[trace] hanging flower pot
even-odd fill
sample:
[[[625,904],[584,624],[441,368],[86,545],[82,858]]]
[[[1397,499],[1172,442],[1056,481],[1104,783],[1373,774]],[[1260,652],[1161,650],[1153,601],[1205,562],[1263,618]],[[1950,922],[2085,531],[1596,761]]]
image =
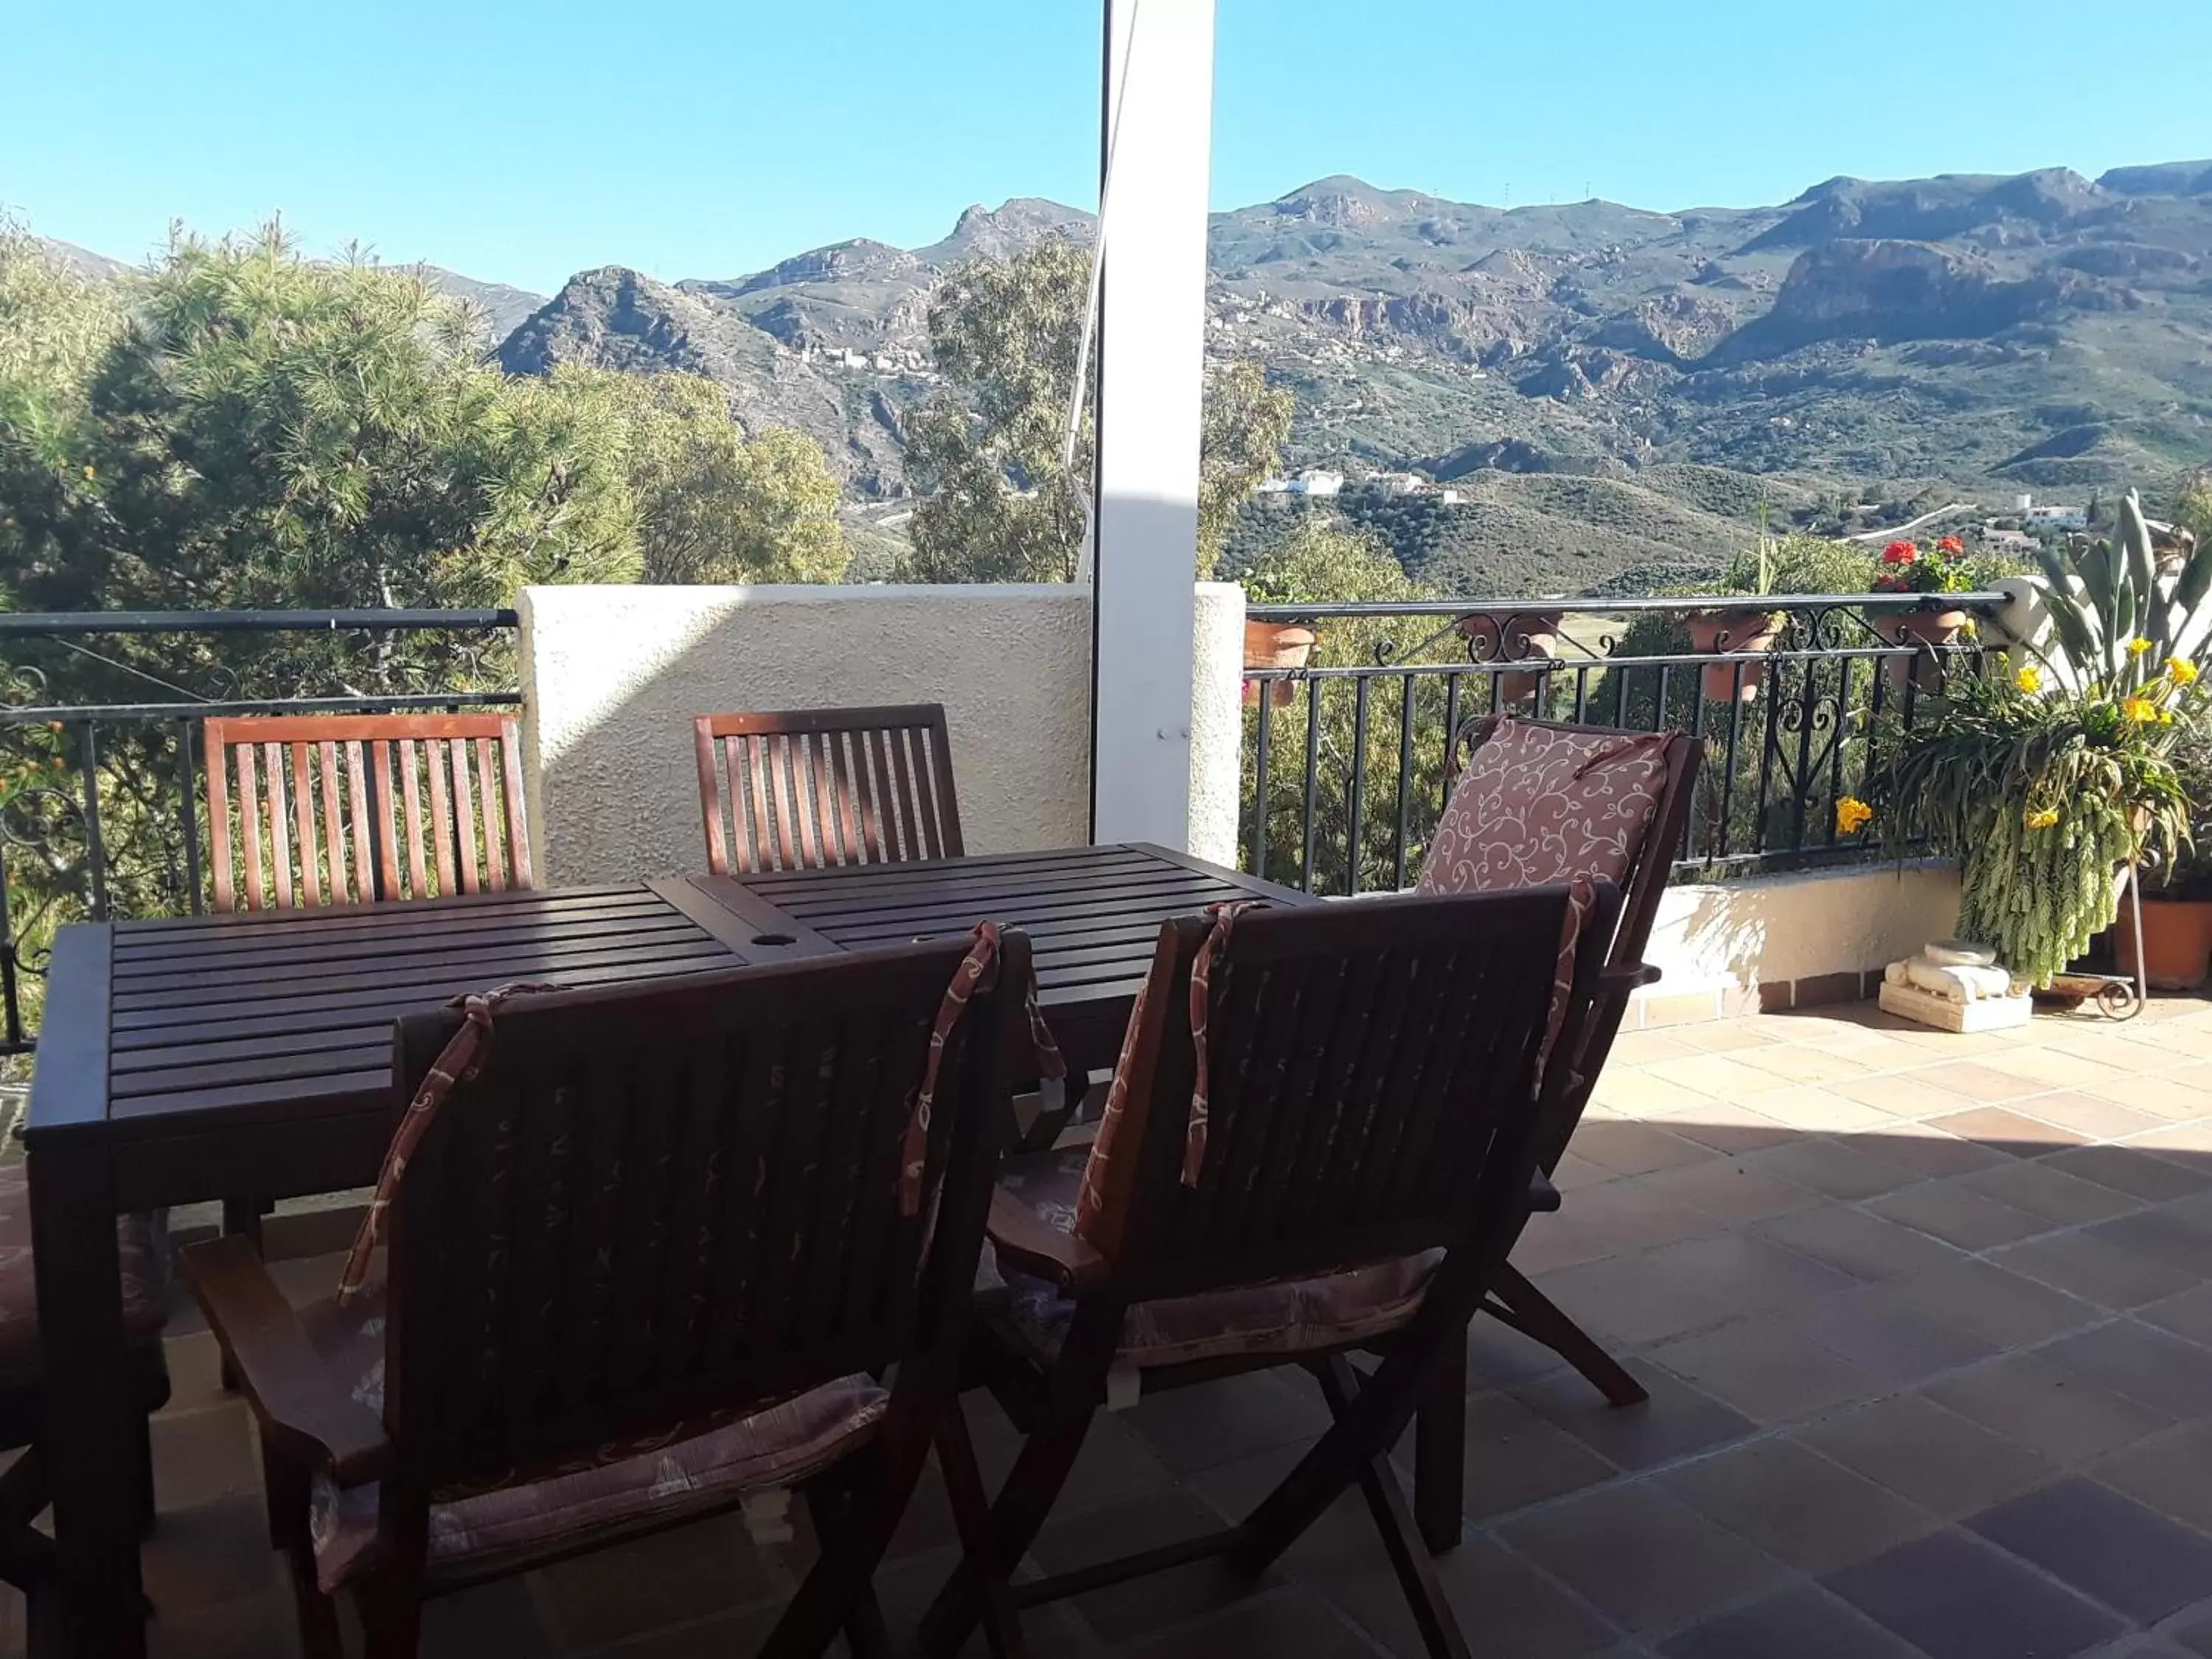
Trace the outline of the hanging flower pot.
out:
[[[1248,620],[1244,625],[1243,667],[1247,670],[1296,670],[1306,667],[1317,638],[1312,629],[1298,625]],[[1297,685],[1290,680],[1271,681],[1273,706],[1286,707],[1297,698]],[[1248,706],[1256,706],[1261,682],[1247,679],[1243,684],[1243,702]]]
[[[1909,672],[1922,691],[1933,691],[1940,686],[1942,677],[1942,659],[1936,653],[1958,639],[1970,620],[1967,611],[1955,609],[1879,613],[1870,618],[1874,632],[1891,645],[1917,647],[1913,658],[1892,658],[1884,664],[1893,688],[1901,692]]]
[[[1531,611],[1474,613],[1461,618],[1454,627],[1469,642],[1471,658],[1479,664],[1508,661],[1549,661],[1556,658],[1561,611]],[[1500,703],[1522,703],[1539,696],[1552,677],[1541,669],[1513,670],[1497,675]]]
[[[1701,655],[1723,654],[1755,658],[1771,650],[1780,624],[1774,612],[1761,610],[1729,609],[1692,612],[1684,619],[1695,652]],[[1753,701],[1763,681],[1765,664],[1753,660],[1741,665],[1717,661],[1704,666],[1701,675],[1701,692],[1706,702]]]

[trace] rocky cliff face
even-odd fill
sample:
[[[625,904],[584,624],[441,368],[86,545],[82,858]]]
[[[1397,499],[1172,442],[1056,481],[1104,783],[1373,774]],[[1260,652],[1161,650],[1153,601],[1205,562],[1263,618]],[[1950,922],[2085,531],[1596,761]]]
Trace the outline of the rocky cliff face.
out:
[[[1257,357],[1301,394],[1297,459],[1492,453],[1565,469],[1683,460],[1764,471],[2058,482],[2212,453],[2212,161],[2119,169],[2094,182],[2068,170],[1886,182],[1836,178],[1776,207],[1651,213],[1599,201],[1503,210],[1333,177],[1267,203],[1215,216],[1210,236],[1209,350]],[[816,434],[861,494],[899,492],[902,413],[927,392],[927,301],[947,270],[967,257],[1003,257],[1046,235],[1089,237],[1087,214],[1029,198],[968,210],[942,241],[909,251],[860,240],[806,252],[756,274],[665,285],[627,271],[585,272],[514,332],[501,358],[515,373],[573,360],[637,370],[684,367],[721,380],[745,418],[783,419]],[[2069,435],[2089,428],[2113,435],[2082,453]]]

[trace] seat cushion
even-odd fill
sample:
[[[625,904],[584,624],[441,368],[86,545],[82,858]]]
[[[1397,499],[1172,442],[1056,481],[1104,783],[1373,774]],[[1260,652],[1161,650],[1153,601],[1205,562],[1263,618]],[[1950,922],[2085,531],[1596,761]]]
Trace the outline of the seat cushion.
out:
[[[465,1565],[471,1571],[562,1548],[588,1545],[729,1506],[753,1492],[788,1487],[823,1470],[865,1443],[883,1417],[889,1394],[866,1375],[848,1376],[742,1417],[728,1411],[680,1425],[647,1439],[612,1443],[550,1474],[440,1495],[430,1514],[429,1566],[433,1574]],[[363,1406],[380,1413],[383,1403],[384,1297],[373,1281],[346,1308],[329,1300],[301,1311],[311,1340]],[[378,1540],[379,1487],[373,1482],[342,1490],[319,1478],[313,1486],[310,1521],[319,1581],[325,1592],[336,1591],[374,1564]]]
[[[1417,890],[1431,895],[1515,890],[1574,880],[1624,883],[1648,834],[1664,789],[1668,751],[1677,734],[1624,735],[1565,731],[1502,718],[1474,752],[1443,815],[1423,864]]]
[[[1380,1336],[1411,1319],[1443,1253],[1436,1251],[1327,1275],[1262,1284],[1134,1304],[1126,1310],[1116,1358],[1139,1370],[1228,1357],[1299,1354]],[[983,1316],[992,1328],[1046,1361],[1056,1356],[1073,1316],[1076,1304],[1049,1283],[1000,1264],[1010,1302],[1003,1314]],[[1085,1153],[1073,1151],[1009,1160],[1000,1184],[1034,1209],[1046,1224],[1066,1231],[1073,1227],[1076,1194],[1084,1178]]]
[[[27,1170],[18,1163],[0,1166],[0,1389],[38,1382],[43,1376]],[[125,1341],[137,1345],[157,1340],[167,1321],[173,1279],[173,1255],[167,1233],[166,1212],[118,1218]]]

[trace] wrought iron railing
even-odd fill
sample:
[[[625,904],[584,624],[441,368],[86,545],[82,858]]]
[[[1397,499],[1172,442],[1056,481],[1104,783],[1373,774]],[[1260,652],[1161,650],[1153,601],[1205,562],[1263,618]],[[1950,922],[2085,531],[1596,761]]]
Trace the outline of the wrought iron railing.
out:
[[[209,903],[200,723],[210,716],[448,710],[520,704],[512,662],[513,611],[366,610],[210,612],[115,612],[0,615],[0,911],[7,920],[0,951],[0,1054],[19,1054],[33,1046],[44,961],[55,931],[73,920],[198,913]]]
[[[1838,800],[1863,791],[1883,732],[1957,674],[1984,672],[2002,647],[1990,622],[2014,600],[2004,592],[1443,600],[1384,605],[1326,604],[1251,606],[1251,623],[1308,628],[1319,640],[1306,665],[1248,668],[1240,853],[1245,867],[1312,891],[1340,894],[1404,888],[1413,878],[1444,803],[1449,736],[1480,712],[1504,711],[1577,723],[1689,732],[1707,746],[1684,842],[1673,851],[1677,875],[1715,876],[1867,857],[1864,842],[1837,829]]]

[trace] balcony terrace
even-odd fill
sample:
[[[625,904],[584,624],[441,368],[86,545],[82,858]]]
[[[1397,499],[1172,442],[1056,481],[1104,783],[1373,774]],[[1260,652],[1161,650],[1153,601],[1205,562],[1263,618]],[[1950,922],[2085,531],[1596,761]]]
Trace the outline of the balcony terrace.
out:
[[[2132,1022],[2053,1016],[2003,1036],[1954,1037],[1905,1025],[1858,1005],[1626,1035],[1560,1173],[1563,1210],[1535,1218],[1515,1260],[1650,1386],[1649,1404],[1614,1410],[1548,1352],[1486,1320],[1473,1338],[1463,1543],[1437,1565],[1479,1655],[1749,1659],[2209,1655],[2212,1641],[2212,1003],[2160,997]],[[750,1651],[810,1559],[807,1539],[761,1548],[733,1516],[432,1603],[426,1652],[665,1659]],[[151,1652],[166,1659],[259,1659],[295,1651],[291,1600],[266,1539],[248,1412],[219,1387],[213,1340],[180,1308],[167,1340],[177,1396],[154,1425],[160,1524],[146,1547]],[[1033,1651],[1053,1656],[1264,1654],[1331,1659],[1422,1651],[1380,1546],[1349,1496],[1256,1587],[1202,1564],[1029,1614]],[[1189,1389],[1100,1420],[1035,1558],[1048,1570],[1241,1513],[1326,1421],[1313,1390],[1272,1375]],[[933,1472],[878,1581],[894,1632],[908,1629],[958,1553]],[[1019,1437],[981,1395],[969,1403],[988,1480],[1002,1478]],[[295,1250],[334,1248],[346,1233],[308,1212],[271,1231]],[[301,1297],[328,1287],[335,1258],[284,1261],[283,1279]],[[21,1652],[20,1600],[0,1595],[7,1653]]]

